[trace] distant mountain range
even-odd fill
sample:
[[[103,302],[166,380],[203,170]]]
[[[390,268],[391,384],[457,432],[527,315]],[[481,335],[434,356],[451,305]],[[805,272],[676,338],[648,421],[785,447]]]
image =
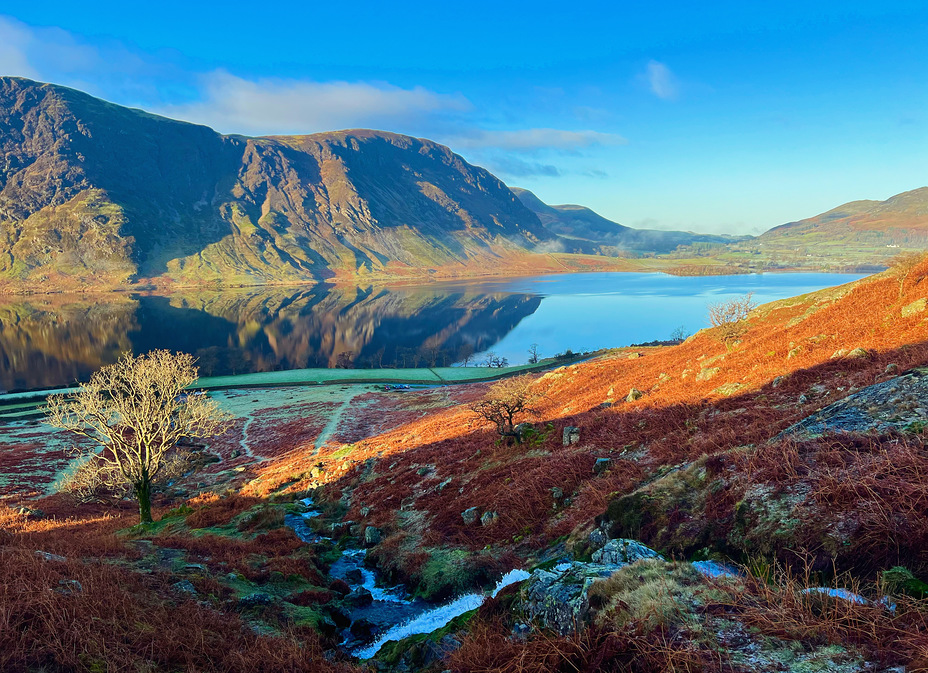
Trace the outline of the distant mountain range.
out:
[[[726,244],[751,237],[740,237],[717,235],[705,235],[679,231],[634,229],[606,219],[589,208],[578,205],[547,205],[530,191],[514,187],[510,188],[525,205],[537,215],[546,229],[562,238],[567,244],[571,251],[615,255],[623,252],[638,253],[666,253],[675,250],[678,246],[699,243]]]
[[[177,121],[112,104],[72,89],[18,78],[0,77],[0,291],[20,291],[137,285],[251,285],[332,279],[438,277],[594,268],[626,268],[606,258],[673,254],[678,261],[694,250],[704,258],[748,245],[795,251],[807,242],[863,243],[867,246],[928,246],[928,189],[915,190],[882,202],[856,201],[814,218],[777,227],[757,239],[628,228],[579,205],[548,206],[527,190],[511,189],[486,170],[472,165],[443,145],[428,140],[371,130],[340,131],[301,136],[249,137],[219,134],[208,127]],[[581,253],[599,257],[551,256],[543,253]],[[733,263],[716,258],[714,272]]]

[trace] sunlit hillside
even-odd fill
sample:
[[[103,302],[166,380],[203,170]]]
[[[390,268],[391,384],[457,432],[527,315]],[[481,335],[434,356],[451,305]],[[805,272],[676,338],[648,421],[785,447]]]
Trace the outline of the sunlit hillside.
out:
[[[202,470],[160,495],[155,525],[137,528],[131,503],[81,503],[64,494],[28,499],[16,483],[27,478],[29,466],[17,468],[14,444],[2,445],[7,498],[0,514],[0,666],[5,670],[118,670],[141,661],[151,670],[349,670],[358,665],[334,646],[352,600],[343,581],[330,577],[331,543],[367,539],[368,558],[385,581],[438,601],[492,582],[511,568],[545,568],[566,557],[588,562],[594,533],[639,540],[680,563],[642,565],[638,579],[620,574],[598,586],[591,625],[570,635],[531,629],[515,640],[526,598],[516,587],[430,637],[417,637],[378,655],[382,670],[400,670],[425,656],[430,643],[453,633],[456,646],[431,653],[422,670],[499,671],[604,670],[776,670],[776,666],[744,669],[746,652],[852,665],[926,665],[928,613],[920,601],[928,571],[925,398],[922,389],[928,358],[928,260],[923,258],[862,281],[756,308],[735,332],[705,329],[678,346],[618,350],[537,376],[532,388],[543,395],[523,443],[504,442],[468,408],[491,384],[459,385],[439,391],[356,391],[296,404],[297,390],[240,391],[228,399],[257,409],[208,449]],[[304,544],[290,528],[301,499],[310,493],[322,511],[310,524],[335,540]],[[710,585],[682,561],[707,558],[742,565],[747,577]],[[652,598],[661,618],[629,607],[621,597],[654,581],[672,592]],[[817,602],[804,589],[816,585],[849,587],[868,600]],[[579,429],[578,442],[562,442],[567,425]],[[40,456],[43,440],[34,433],[25,439]],[[471,510],[492,516],[474,523],[462,515]],[[890,595],[893,613],[870,600]]]

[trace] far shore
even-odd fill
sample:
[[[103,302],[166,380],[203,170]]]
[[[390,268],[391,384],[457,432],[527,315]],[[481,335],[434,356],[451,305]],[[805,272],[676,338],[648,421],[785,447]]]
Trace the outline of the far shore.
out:
[[[558,254],[537,255],[544,262],[537,267],[511,266],[506,272],[469,267],[459,269],[425,270],[414,273],[373,273],[341,274],[326,278],[253,282],[213,282],[191,283],[147,279],[126,285],[90,285],[75,287],[54,285],[36,287],[0,282],[0,301],[35,296],[80,296],[104,294],[123,294],[165,296],[186,292],[223,292],[227,291],[310,287],[320,285],[342,287],[372,286],[388,288],[409,287],[447,283],[479,283],[484,281],[547,275],[595,273],[662,273],[681,276],[714,276],[771,273],[876,273],[887,269],[887,265],[859,265],[848,267],[824,268],[811,266],[787,266],[772,268],[761,268],[723,263],[716,260],[699,258],[671,259],[661,257],[611,258],[590,255]]]

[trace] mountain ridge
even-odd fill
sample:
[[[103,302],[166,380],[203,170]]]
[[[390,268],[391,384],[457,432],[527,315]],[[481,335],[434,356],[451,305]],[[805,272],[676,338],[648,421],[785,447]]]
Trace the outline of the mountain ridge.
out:
[[[666,253],[674,251],[679,247],[702,243],[724,245],[746,238],[735,236],[698,234],[680,231],[638,229],[629,227],[605,218],[586,206],[573,204],[549,205],[528,190],[516,187],[510,188],[523,203],[538,216],[543,225],[552,232],[568,240],[582,242],[577,245],[585,252],[597,251],[602,254],[641,253]]]
[[[240,283],[321,280],[341,275],[402,272],[498,261],[555,238],[498,178],[435,142],[386,132],[354,130],[296,136],[225,136],[205,127],[115,105],[73,89],[16,78],[0,78],[0,277],[44,285],[67,279],[86,284],[124,284],[133,279]]]

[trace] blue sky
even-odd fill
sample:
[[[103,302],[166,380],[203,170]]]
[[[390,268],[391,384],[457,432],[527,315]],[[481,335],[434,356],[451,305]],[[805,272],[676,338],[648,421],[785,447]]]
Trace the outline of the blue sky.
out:
[[[580,203],[628,226],[751,234],[861,198],[884,199],[898,192],[928,185],[928,5],[924,2],[844,2],[588,3],[332,3],[178,2],[140,3],[47,1],[0,9],[0,72],[70,85],[116,102],[214,126],[219,131],[251,134],[304,133],[352,127],[377,128],[436,139],[515,186],[527,187],[548,203]]]

